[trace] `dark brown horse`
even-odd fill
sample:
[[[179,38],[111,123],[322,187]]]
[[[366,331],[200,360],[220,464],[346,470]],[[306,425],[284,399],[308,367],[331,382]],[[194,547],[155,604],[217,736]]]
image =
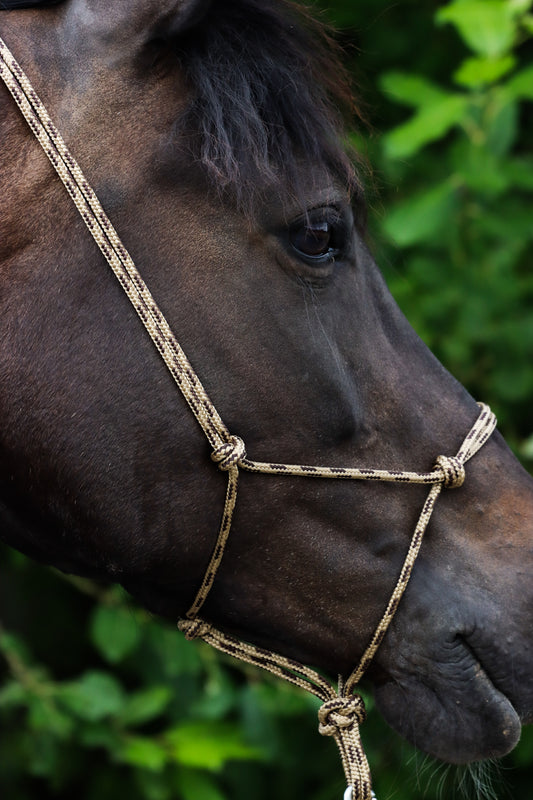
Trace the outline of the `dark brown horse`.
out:
[[[250,456],[258,460],[430,470],[438,453],[455,453],[477,414],[476,403],[430,354],[395,306],[363,241],[364,213],[359,182],[340,143],[341,127],[334,108],[348,101],[333,57],[313,25],[282,0],[131,0],[109,4],[101,0],[69,0],[56,4],[8,0],[0,5],[0,33],[28,74],[87,175],[227,425],[245,440]],[[0,534],[6,542],[41,561],[78,574],[119,581],[145,606],[173,620],[185,612],[201,580],[216,534],[225,481],[210,461],[206,441],[7,91],[0,84]],[[469,465],[465,486],[442,494],[401,607],[369,671],[381,712],[394,727],[427,752],[454,763],[503,754],[516,744],[521,724],[533,721],[533,549],[533,483],[496,434]],[[244,474],[228,549],[206,606],[206,615],[220,627],[336,674],[349,671],[361,655],[390,595],[425,493],[424,488]]]

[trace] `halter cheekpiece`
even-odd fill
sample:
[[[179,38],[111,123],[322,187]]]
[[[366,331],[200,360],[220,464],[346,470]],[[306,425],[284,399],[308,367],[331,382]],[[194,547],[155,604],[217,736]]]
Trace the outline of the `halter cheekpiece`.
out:
[[[433,470],[427,473],[344,467],[328,467],[259,462],[249,459],[242,439],[230,433],[224,424],[96,197],[26,76],[0,38],[0,75],[66,188],[88,228],[140,318],[212,448],[212,459],[228,478],[225,503],[217,540],[201,585],[185,619],[179,621],[179,627],[189,639],[200,638],[221,651],[248,663],[259,666],[284,679],[313,693],[323,701],[319,714],[319,733],[335,738],[341,757],[348,785],[343,800],[372,800],[375,796],[372,790],[370,772],[359,734],[359,727],[365,718],[364,702],[354,690],[375,654],[397,609],[408,582],[436,501],[443,487],[458,488],[465,480],[465,463],[475,455],[491,435],[496,425],[495,416],[486,405],[480,404],[480,413],[457,453],[451,456],[438,455]],[[340,679],[337,690],[318,672],[295,661],[239,640],[216,629],[198,616],[216,577],[230,531],[236,501],[239,469],[265,474],[352,480],[382,481],[412,484],[427,484],[430,489],[417,522],[400,575],[383,616],[358,665],[346,680]]]

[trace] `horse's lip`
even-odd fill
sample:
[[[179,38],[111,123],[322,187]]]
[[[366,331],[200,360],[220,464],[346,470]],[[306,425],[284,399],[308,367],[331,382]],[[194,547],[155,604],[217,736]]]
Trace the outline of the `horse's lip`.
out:
[[[499,678],[501,663],[494,658],[480,631],[476,631],[471,635],[458,634],[448,639],[440,658],[414,657],[395,670],[387,680],[378,680],[375,687],[375,697],[378,709],[389,724],[421,750],[445,762],[460,764],[503,756],[515,746],[519,738],[522,721],[516,706],[516,699],[510,700],[509,694],[513,695],[503,678]]]
[[[471,660],[475,663],[477,669],[482,672],[492,685],[496,691],[506,696],[506,693],[500,687],[497,680],[492,673],[492,670],[487,665],[480,655],[469,637],[458,633],[456,640],[469,655]]]
[[[493,688],[494,692],[505,698],[519,719],[521,716],[509,694],[509,688],[503,686],[501,681],[496,677],[493,665],[487,664],[487,658],[483,658],[478,652],[480,648],[473,645],[471,639],[463,635],[458,635],[457,639],[461,644],[462,648],[468,653],[477,671],[486,678]],[[525,724],[524,719],[521,724]]]

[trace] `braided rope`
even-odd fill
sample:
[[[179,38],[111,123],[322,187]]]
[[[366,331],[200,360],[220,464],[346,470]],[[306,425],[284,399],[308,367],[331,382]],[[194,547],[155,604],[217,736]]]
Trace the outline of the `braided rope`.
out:
[[[228,440],[229,433],[157,305],[96,196],[51,119],[28,79],[0,37],[0,75],[64,185],[94,239],[123,288],[210,443],[215,449]]]
[[[145,284],[115,230],[28,79],[2,40],[0,38],[0,75],[30,127],[66,188],[90,232],[124,290],[213,449],[212,459],[221,471],[227,472],[227,487],[223,513],[215,546],[199,590],[184,620],[178,625],[188,638],[201,638],[217,649],[242,661],[262,667],[277,676],[313,693],[323,701],[319,714],[319,733],[334,737],[339,749],[348,785],[347,795],[353,800],[373,800],[370,772],[359,734],[359,726],[365,716],[363,700],[352,692],[373,658],[385,635],[407,585],[437,499],[443,487],[459,488],[465,480],[464,465],[485,443],[495,429],[496,419],[488,407],[480,403],[480,414],[455,456],[438,455],[433,471],[424,472],[285,464],[253,461],[247,457],[244,441],[230,434]],[[358,665],[346,681],[340,680],[337,691],[318,672],[295,661],[246,643],[217,630],[197,616],[206,600],[221,562],[229,535],[237,497],[239,469],[262,474],[375,481],[431,485],[430,490],[421,512],[398,580],[383,616]]]
[[[323,702],[318,713],[320,734],[333,737],[338,747],[348,786],[353,788],[352,796],[354,800],[369,800],[373,797],[369,767],[360,737],[359,725],[364,721],[366,714],[361,696],[347,695],[340,689],[338,694],[331,684],[316,671],[293,660],[239,640],[215,628],[203,620],[197,618],[193,620],[180,620],[178,626],[189,640],[199,638],[221,652],[251,665],[259,667],[288,682],[317,696]]]
[[[253,461],[247,458],[245,444],[239,436],[229,436],[227,441],[216,449],[211,456],[221,470],[229,470],[229,478],[226,505],[218,538],[203,580],[192,605],[187,614],[187,618],[194,618],[205,603],[223,556],[230,530],[233,511],[235,507],[238,476],[238,467],[249,472],[277,475],[289,475],[297,477],[328,478],[428,485],[434,486],[429,494],[415,529],[405,565],[380,627],[375,634],[376,642],[372,655],[365,659],[365,669],[376,651],[397,608],[401,594],[400,589],[407,584],[421,544],[423,534],[431,516],[435,502],[442,488],[459,488],[465,480],[464,464],[474,455],[490,436],[496,425],[496,419],[486,404],[478,404],[481,410],[478,418],[455,456],[438,455],[433,471],[426,472],[285,464]],[[401,578],[408,570],[407,579]]]
[[[371,800],[375,797],[372,791],[370,771],[360,736],[359,726],[365,719],[364,703],[360,695],[354,694],[354,690],[374,657],[397,610],[408,583],[435,505],[443,487],[456,488],[462,485],[465,475],[464,464],[476,454],[494,430],[497,421],[487,405],[480,404],[480,413],[456,455],[450,457],[438,456],[436,469],[431,473],[400,473],[414,477],[409,483],[428,483],[428,475],[432,480],[432,485],[421,510],[399,577],[386,609],[371,639],[358,664],[346,681],[340,680],[337,691],[316,671],[295,661],[227,635],[199,618],[179,621],[179,627],[189,639],[200,638],[223,653],[263,669],[289,682],[314,694],[324,702],[318,711],[319,731],[322,735],[333,737],[338,747],[348,786],[352,789],[351,800]],[[298,468],[292,474],[317,476],[315,470],[321,473],[318,477],[330,477],[328,468],[314,468],[312,473],[303,472]],[[341,477],[366,477],[367,470],[350,470],[350,475]],[[236,460],[245,470],[249,462]]]

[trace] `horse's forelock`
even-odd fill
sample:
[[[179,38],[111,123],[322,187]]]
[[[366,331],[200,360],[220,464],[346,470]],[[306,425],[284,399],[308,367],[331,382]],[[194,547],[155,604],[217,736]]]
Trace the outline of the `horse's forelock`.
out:
[[[359,190],[358,179],[342,142],[343,124],[341,109],[353,114],[355,108],[345,71],[340,62],[339,55],[325,28],[310,19],[303,10],[284,0],[227,0],[223,3],[214,3],[201,25],[175,43],[192,91],[192,101],[184,116],[178,122],[179,133],[192,148],[195,157],[218,188],[231,191],[244,206],[251,206],[264,189],[276,184],[288,185],[298,196],[298,164],[322,165],[352,193]]]
[[[202,17],[191,16],[195,26],[174,37],[169,27],[170,46],[177,52],[191,88],[192,100],[186,112],[177,122],[178,139],[191,149],[194,161],[202,166],[210,185],[232,194],[242,208],[253,208],[264,192],[276,187],[299,196],[302,182],[298,177],[300,165],[305,164],[307,179],[311,168],[325,169],[352,194],[360,194],[358,178],[343,143],[343,111],[353,116],[355,109],[346,72],[342,65],[338,50],[325,28],[310,17],[304,8],[286,0],[225,0],[221,2],[202,3]],[[58,5],[66,0],[0,0],[0,9],[33,8]]]

